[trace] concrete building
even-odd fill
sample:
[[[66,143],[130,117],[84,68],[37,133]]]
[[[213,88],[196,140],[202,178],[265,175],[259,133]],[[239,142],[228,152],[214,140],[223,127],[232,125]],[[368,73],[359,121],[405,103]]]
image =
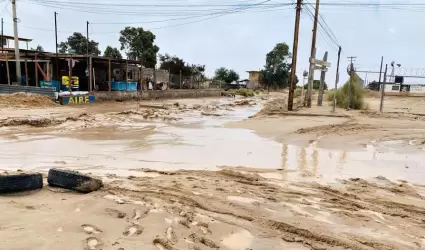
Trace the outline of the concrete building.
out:
[[[261,72],[259,71],[246,71],[249,73],[249,77],[247,85],[247,88],[251,89],[255,89],[260,87],[262,86],[261,81]]]

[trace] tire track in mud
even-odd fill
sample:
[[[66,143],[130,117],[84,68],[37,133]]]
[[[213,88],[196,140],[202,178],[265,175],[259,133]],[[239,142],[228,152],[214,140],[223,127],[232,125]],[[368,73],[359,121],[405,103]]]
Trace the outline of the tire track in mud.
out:
[[[215,172],[182,170],[173,172],[159,171],[162,179],[140,177],[132,180],[141,191],[129,191],[124,188],[114,187],[114,191],[124,194],[134,199],[151,200],[156,203],[159,199],[169,205],[166,210],[175,210],[182,218],[182,225],[186,225],[187,230],[191,230],[193,226],[193,212],[202,213],[222,222],[246,228],[247,223],[260,232],[262,236],[267,235],[273,237],[278,235],[283,241],[301,244],[312,249],[353,249],[358,250],[381,249],[412,249],[410,248],[403,248],[396,242],[388,242],[384,239],[373,238],[351,233],[333,233],[319,226],[316,220],[312,225],[308,218],[298,215],[291,218],[270,219],[266,209],[259,209],[258,205],[253,204],[243,205],[230,202],[225,198],[229,191],[239,190],[246,194],[250,194],[263,199],[259,204],[260,208],[265,204],[282,204],[294,202],[308,206],[312,204],[304,199],[316,199],[322,208],[327,209],[335,216],[339,218],[348,217],[353,220],[366,222],[373,220],[366,215],[361,215],[361,211],[370,211],[402,219],[407,223],[421,227],[425,216],[425,208],[414,206],[365,195],[365,192],[356,192],[356,188],[370,189],[372,188],[390,191],[399,184],[393,184],[386,186],[374,185],[362,180],[345,180],[345,187],[352,190],[338,189],[311,183],[303,183],[299,185],[315,192],[305,192],[281,187],[273,184],[266,179],[256,174],[247,174],[230,170],[223,170]],[[194,195],[192,190],[196,187],[205,192],[215,192],[214,196],[200,195]],[[231,216],[234,220],[230,221],[221,215]],[[271,194],[274,199],[266,199]],[[155,170],[148,170],[143,171],[155,172]],[[173,249],[165,246],[164,249]],[[410,195],[407,189],[406,195]]]

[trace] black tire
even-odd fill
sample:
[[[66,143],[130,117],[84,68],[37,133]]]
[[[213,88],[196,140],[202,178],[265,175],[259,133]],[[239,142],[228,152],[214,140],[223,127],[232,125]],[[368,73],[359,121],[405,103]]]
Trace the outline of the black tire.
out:
[[[73,190],[84,193],[88,193],[100,189],[103,185],[102,180],[94,178],[87,175],[81,174],[75,171],[66,170],[58,169],[50,169],[48,173],[48,181],[49,185]]]
[[[43,180],[42,175],[38,173],[30,174],[26,174],[22,173],[24,174],[5,175],[1,175],[0,178],[0,193],[12,193],[17,192],[37,190],[42,188],[43,186]]]

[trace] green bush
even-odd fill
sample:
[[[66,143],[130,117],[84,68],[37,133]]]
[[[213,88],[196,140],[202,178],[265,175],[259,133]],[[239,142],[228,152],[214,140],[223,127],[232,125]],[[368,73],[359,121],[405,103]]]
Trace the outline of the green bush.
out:
[[[294,98],[301,97],[302,93],[302,89],[301,88],[297,88],[296,90],[295,88],[294,94]]]
[[[230,92],[236,95],[238,95],[246,97],[251,97],[255,96],[255,94],[253,90],[249,89],[238,89],[236,90],[231,90]]]
[[[336,90],[331,90],[326,93],[327,100],[333,103],[334,97],[336,94],[336,101],[337,107],[344,108],[348,108],[349,100],[349,92],[350,86],[349,82],[348,82],[343,85],[343,87]],[[351,87],[351,93],[352,93],[350,109],[363,109],[367,108],[367,106],[364,101],[364,97],[365,93],[364,89],[359,88],[356,83],[353,83]]]

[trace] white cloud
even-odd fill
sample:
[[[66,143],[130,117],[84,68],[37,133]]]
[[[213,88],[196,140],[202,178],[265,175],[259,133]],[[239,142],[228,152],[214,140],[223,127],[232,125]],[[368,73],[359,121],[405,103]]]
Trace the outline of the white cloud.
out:
[[[388,29],[388,33],[389,31],[390,33],[395,34],[396,33],[396,29],[392,27]]]

